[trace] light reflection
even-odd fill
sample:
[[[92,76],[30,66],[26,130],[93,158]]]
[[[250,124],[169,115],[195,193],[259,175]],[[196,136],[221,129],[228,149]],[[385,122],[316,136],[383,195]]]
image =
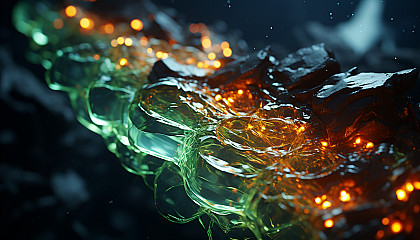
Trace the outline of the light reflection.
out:
[[[130,25],[132,28],[133,29],[137,31],[139,31],[143,29],[143,24],[141,20],[137,19],[133,19],[130,23]]]
[[[67,6],[65,9],[65,13],[68,17],[72,17],[76,16],[77,12],[77,11],[76,7],[75,7],[71,5]]]

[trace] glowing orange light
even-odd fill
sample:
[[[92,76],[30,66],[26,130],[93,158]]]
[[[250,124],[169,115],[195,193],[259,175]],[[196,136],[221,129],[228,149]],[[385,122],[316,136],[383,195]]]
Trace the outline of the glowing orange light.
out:
[[[340,193],[340,199],[342,202],[346,202],[350,201],[351,197],[349,193],[344,190],[343,189]]]
[[[324,222],[324,226],[327,228],[330,228],[334,226],[334,221],[331,219],[329,219]]]
[[[93,58],[96,60],[99,60],[100,59],[100,55],[98,54],[94,54]]]
[[[169,56],[168,53],[163,53],[162,58],[163,59],[169,58],[167,57]]]
[[[388,225],[390,221],[388,217],[386,217],[381,220],[383,221],[381,221],[383,225]]]
[[[324,209],[328,209],[327,208],[331,207],[331,202],[330,201],[326,201],[322,204],[322,208]]]
[[[210,48],[211,46],[211,40],[207,37],[203,37],[201,40],[202,46],[205,48]]]
[[[420,182],[418,181],[414,181],[413,184],[415,188],[415,189],[419,190],[420,188]]]
[[[163,52],[162,51],[158,51],[157,53],[156,51],[156,57],[158,58],[162,58],[163,56]]]
[[[223,55],[226,57],[230,57],[232,54],[232,50],[230,48],[227,48],[223,49]]]
[[[94,25],[94,24],[93,20],[85,17],[86,18],[82,18],[80,21],[80,25],[82,28],[90,30],[93,29]]]
[[[307,214],[309,214],[309,209],[304,209],[304,213]]]
[[[366,145],[366,148],[371,148],[375,145],[371,142],[368,142]]]
[[[261,130],[263,131],[267,129],[266,128],[265,126],[261,126]]]
[[[77,12],[77,11],[76,7],[75,7],[71,5],[67,6],[65,9],[65,13],[68,17],[72,17],[76,16]]]
[[[231,47],[230,46],[228,42],[227,41],[223,41],[221,44],[221,48],[224,49]]]
[[[315,203],[318,204],[320,204],[322,200],[321,199],[320,197],[316,197],[315,199]]]
[[[138,31],[142,30],[143,26],[143,24],[141,20],[137,19],[133,19],[130,24],[130,25],[132,28],[133,29],[137,31]]]
[[[234,101],[234,99],[229,97],[227,100],[229,101],[227,102],[233,103]]]
[[[325,141],[321,141],[321,145],[324,147],[327,147],[328,145],[329,144]]]
[[[126,38],[124,42],[126,46],[132,46],[133,42],[134,41],[130,38]]]
[[[302,132],[306,130],[304,126],[301,126],[298,130],[298,132]]]
[[[197,24],[193,23],[191,25],[190,23],[189,29],[191,33],[197,33],[199,29],[199,26]]]
[[[419,213],[420,211],[420,206],[419,205],[415,205],[413,208],[413,212],[415,213]]]
[[[408,192],[410,192],[414,191],[414,187],[412,183],[408,182],[409,183],[406,183],[405,187]]]
[[[62,28],[64,24],[62,19],[60,18],[58,18],[54,20],[53,23],[54,28],[59,29],[61,29]]]
[[[402,231],[403,230],[403,226],[401,222],[399,221],[394,221],[391,225],[390,227],[392,232],[394,233],[398,233]]]
[[[355,140],[355,144],[360,144],[361,142],[361,138],[359,137]]]
[[[382,239],[383,238],[385,234],[383,230],[378,230],[375,236],[376,239]]]
[[[103,26],[105,27],[103,28],[105,33],[110,34],[114,32],[114,27],[112,23],[109,23]]]
[[[125,42],[125,41],[124,37],[119,37],[117,38],[117,42],[119,45],[123,45]]]
[[[214,60],[216,58],[216,54],[212,52],[208,54],[208,59],[210,60]]]
[[[220,68],[221,66],[221,62],[217,60],[218,61],[215,61],[213,65],[214,65],[215,68]]]
[[[241,95],[243,94],[243,90],[241,88],[239,91],[238,89],[238,94]]]
[[[140,44],[143,46],[147,45],[148,41],[148,39],[144,36],[140,38]]]
[[[153,51],[153,49],[151,48],[147,48],[147,53],[152,53]]]
[[[404,190],[400,189],[399,189],[397,190],[396,191],[396,195],[398,200],[404,200],[406,196],[406,194]]]
[[[204,63],[200,61],[200,62],[197,63],[197,67],[199,68],[203,68],[204,67]]]
[[[125,58],[121,58],[119,61],[120,66],[124,66],[128,64],[128,60]]]
[[[215,96],[215,100],[218,101],[220,101],[222,98],[223,97],[219,94]]]

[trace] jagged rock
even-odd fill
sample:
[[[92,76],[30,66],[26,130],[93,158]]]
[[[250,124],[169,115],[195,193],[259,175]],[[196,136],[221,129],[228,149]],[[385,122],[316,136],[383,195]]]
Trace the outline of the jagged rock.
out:
[[[324,83],[318,92],[313,96],[312,107],[314,112],[327,127],[327,131],[331,140],[336,143],[356,136],[362,136],[372,141],[381,142],[395,134],[394,127],[410,116],[407,104],[401,107],[401,101],[397,101],[398,97],[415,83],[418,77],[418,70],[414,69],[410,69],[394,73],[361,73],[354,76],[341,77],[335,76]]]

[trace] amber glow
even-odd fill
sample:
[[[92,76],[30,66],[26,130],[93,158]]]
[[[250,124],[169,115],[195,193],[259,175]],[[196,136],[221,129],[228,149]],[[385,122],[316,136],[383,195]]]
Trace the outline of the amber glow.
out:
[[[390,221],[388,217],[386,217],[382,219],[382,224],[384,225],[388,225]]]
[[[420,211],[420,206],[419,205],[415,205],[413,208],[413,212],[415,213],[419,213]]]
[[[224,49],[231,47],[230,46],[228,42],[227,41],[223,41],[221,44],[221,48]]]
[[[147,48],[147,53],[152,53],[153,51],[153,49],[151,48]]]
[[[371,142],[368,142],[366,145],[366,148],[371,148],[375,145]]]
[[[131,38],[126,38],[124,42],[126,46],[132,46],[133,42]]]
[[[104,26],[103,28],[105,33],[109,34],[113,33],[114,29],[114,28],[113,24],[109,23],[105,25]]]
[[[351,197],[349,193],[347,191],[343,190],[340,192],[340,199],[342,202],[346,202],[350,201]]]
[[[62,28],[64,24],[62,19],[60,18],[58,18],[54,20],[53,23],[54,28],[59,29],[61,29]]]
[[[327,228],[330,228],[334,226],[334,221],[331,219],[329,219],[324,222],[324,226]]]
[[[137,31],[138,31],[142,30],[143,26],[143,24],[141,20],[137,19],[133,19],[130,23],[130,25],[132,28],[133,29]]]
[[[406,198],[406,194],[404,190],[400,189],[399,189],[397,190],[396,191],[396,195],[398,200],[404,200]]]
[[[227,102],[233,103],[234,101],[234,99],[229,97],[227,100],[229,101]]]
[[[76,7],[75,7],[71,5],[70,5],[65,8],[65,12],[66,16],[71,17],[72,17],[76,16],[77,12],[77,11]]]
[[[322,208],[324,209],[328,209],[327,208],[331,207],[331,202],[330,201],[326,201],[322,204]]]
[[[241,95],[243,94],[243,90],[241,88],[239,91],[238,89],[238,94]]]
[[[82,18],[80,21],[80,26],[85,29],[89,30],[93,29],[94,25],[94,23],[92,19],[88,18],[84,17],[86,18]]]
[[[191,33],[197,33],[199,29],[199,26],[197,24],[193,23],[191,25],[190,23],[189,29]]]
[[[94,54],[93,58],[96,60],[99,60],[100,59],[100,55],[98,54]]]
[[[360,144],[361,142],[361,138],[359,137],[355,140],[355,144]]]
[[[304,126],[301,126],[298,130],[298,132],[302,132],[306,130]]]
[[[163,52],[162,51],[158,51],[157,53],[156,51],[156,57],[158,58],[162,58],[163,56]]]
[[[214,62],[214,67],[216,68],[220,68],[221,66],[221,62],[217,60],[217,61]]]
[[[207,37],[203,37],[201,40],[202,46],[205,48],[210,48],[211,46],[211,40]]]
[[[392,232],[394,233],[398,233],[402,231],[403,230],[403,226],[401,222],[397,220],[398,221],[394,221],[391,225],[390,227]]]
[[[204,67],[204,63],[200,61],[200,62],[197,63],[197,67],[202,68]]]
[[[148,39],[144,36],[140,38],[140,43],[142,46],[146,46],[148,42]]]
[[[380,230],[376,233],[375,238],[378,239],[382,239],[383,238],[385,234],[383,230]]]
[[[321,199],[320,197],[316,197],[315,199],[315,203],[318,204],[320,204],[322,200]]]
[[[420,182],[418,181],[414,181],[413,184],[415,189],[419,190],[420,188]]]
[[[111,42],[111,46],[113,47],[117,47],[118,46],[118,42],[117,39],[112,39]]]
[[[220,101],[222,98],[223,97],[219,94],[215,96],[215,100],[218,101]]]
[[[232,54],[232,50],[230,48],[227,48],[223,49],[223,55],[226,57],[230,57]]]
[[[328,145],[329,144],[325,141],[321,141],[321,145],[324,147],[327,147]]]
[[[119,64],[122,66],[124,66],[128,64],[128,60],[126,58],[122,58],[119,60]]]
[[[409,183],[406,183],[405,187],[408,192],[410,192],[414,191],[414,187],[412,183],[408,182]]]
[[[214,60],[216,58],[216,54],[212,52],[208,54],[208,59],[210,60]]]
[[[119,45],[123,45],[125,43],[125,39],[123,37],[119,37],[117,38],[117,42]]]

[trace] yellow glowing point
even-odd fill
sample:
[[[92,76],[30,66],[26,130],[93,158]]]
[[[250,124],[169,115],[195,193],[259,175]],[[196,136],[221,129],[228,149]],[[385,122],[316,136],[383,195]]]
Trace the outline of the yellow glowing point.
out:
[[[304,126],[301,126],[298,130],[298,132],[302,132],[306,130]]]
[[[230,48],[227,48],[223,49],[223,55],[226,57],[230,57],[232,54],[232,50]]]
[[[229,97],[228,100],[228,102],[233,103],[234,101],[235,100]]]
[[[327,147],[328,145],[328,143],[324,141],[321,141],[321,144],[323,147]]]
[[[331,219],[329,219],[324,222],[324,226],[327,228],[330,228],[334,226],[334,221]]]
[[[375,145],[371,142],[368,142],[366,145],[366,148],[371,148]]]
[[[220,101],[222,98],[223,97],[219,94],[215,96],[215,100],[218,101]]]
[[[315,201],[316,204],[320,204],[322,200],[321,199],[320,197],[316,197],[314,201]]]
[[[216,54],[212,52],[208,54],[208,59],[210,60],[214,60],[216,58]]]
[[[163,59],[169,58],[167,57],[169,56],[168,53],[163,53],[162,58]]]
[[[132,46],[133,42],[131,38],[126,38],[124,42],[126,46]]]
[[[96,54],[92,57],[96,60],[99,60],[100,59],[100,55],[98,54]]]
[[[340,193],[340,199],[342,202],[346,202],[350,201],[351,197],[349,193],[344,190],[343,189]]]
[[[409,183],[406,183],[405,187],[408,192],[410,192],[414,191],[414,187],[412,183],[408,182]]]
[[[204,63],[200,61],[200,62],[197,63],[197,67],[199,68],[203,68],[204,64]]]
[[[243,94],[243,90],[241,88],[239,91],[238,89],[238,94],[241,95]]]
[[[121,58],[119,61],[120,66],[124,66],[128,64],[128,60],[125,58]]]
[[[148,43],[148,39],[147,38],[143,36],[143,37],[140,38],[140,43],[143,47],[144,46]]]
[[[413,184],[415,189],[419,190],[420,188],[420,182],[419,181],[415,181]]]
[[[361,142],[361,138],[359,137],[355,140],[355,144],[360,144]]]
[[[207,37],[203,37],[201,41],[202,45],[204,48],[208,48],[211,47],[211,40]]]
[[[153,49],[151,48],[147,48],[147,53],[152,53],[153,51]]]
[[[400,189],[399,189],[397,190],[396,191],[396,195],[398,200],[404,200],[406,196],[406,194],[404,190]]]
[[[103,28],[105,33],[109,34],[113,33],[114,29],[114,28],[113,24],[109,23],[103,26],[105,27]]]
[[[214,67],[216,68],[220,68],[221,66],[221,62],[217,60],[217,61],[214,62]]]
[[[267,127],[263,126],[261,127],[261,131],[263,131],[267,129],[265,128]]]
[[[58,18],[54,20],[53,23],[54,28],[59,29],[61,29],[62,28],[64,24],[62,19],[60,18]]]
[[[231,47],[230,46],[228,42],[227,41],[223,41],[221,44],[221,48],[224,49]]]
[[[383,218],[381,222],[382,222],[382,224],[386,226],[387,225],[388,225],[390,221],[388,217],[384,217],[386,218]]]
[[[394,221],[391,225],[390,227],[392,232],[394,233],[398,233],[402,231],[403,230],[403,226],[401,222],[399,221]]]
[[[93,20],[92,20],[88,18],[82,18],[80,21],[80,25],[82,28],[90,30],[93,29],[94,25],[94,24]]]
[[[163,56],[163,52],[162,51],[158,51],[157,53],[156,51],[156,57],[158,58],[162,58]]]
[[[118,46],[118,42],[117,39],[112,39],[111,42],[111,46],[113,47],[117,47]]]
[[[327,208],[331,207],[331,202],[330,201],[326,201],[322,204],[322,208],[324,209],[328,209]]]
[[[77,12],[77,11],[76,7],[75,7],[71,5],[67,6],[65,9],[65,13],[68,17],[72,17],[76,16]]]
[[[117,38],[117,42],[119,45],[123,45],[125,41],[124,37],[119,37]]]
[[[131,21],[130,25],[134,30],[138,31],[142,30],[143,26],[143,25],[142,21],[138,19],[135,19]]]

